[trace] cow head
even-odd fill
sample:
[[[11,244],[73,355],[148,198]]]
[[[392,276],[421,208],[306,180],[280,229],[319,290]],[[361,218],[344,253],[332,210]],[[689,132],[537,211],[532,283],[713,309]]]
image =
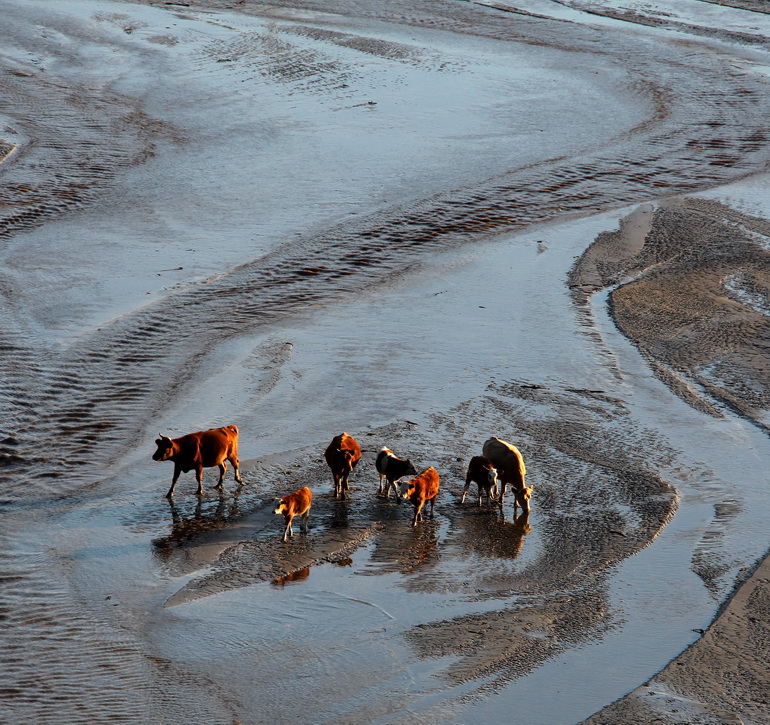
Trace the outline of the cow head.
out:
[[[159,433],[159,437],[155,442],[157,446],[157,450],[152,457],[154,461],[164,461],[169,459],[174,453],[174,448],[172,439]]]
[[[524,512],[529,512],[530,508],[530,501],[534,487],[533,485],[527,486],[526,485],[522,488],[514,491],[517,503],[521,506]]]
[[[409,499],[414,493],[416,489],[415,485],[411,481],[407,481],[400,484],[400,494],[403,499]]]
[[[286,503],[281,499],[276,499],[278,503],[276,507],[273,512],[275,514],[285,514],[288,508]]]
[[[487,471],[487,475],[490,488],[494,489],[498,484],[498,474],[497,469],[493,468],[489,468]]]
[[[352,472],[354,465],[354,461],[355,455],[353,451],[347,449],[339,450],[339,461],[344,471],[348,473]]]
[[[406,468],[403,476],[410,475],[414,476],[417,475],[417,470],[409,459],[406,459]]]

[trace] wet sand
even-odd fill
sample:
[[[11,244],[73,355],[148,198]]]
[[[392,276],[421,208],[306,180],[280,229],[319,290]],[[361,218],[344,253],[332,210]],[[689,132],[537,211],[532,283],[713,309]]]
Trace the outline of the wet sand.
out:
[[[402,5],[228,2],[11,4],[14,32],[4,31],[0,182],[3,410],[0,575],[5,680],[0,710],[4,722],[191,722],[385,722],[508,722],[513,707],[521,723],[769,722],[766,669],[767,569],[766,499],[770,207],[766,126],[770,27],[763,14],[694,2],[667,8],[534,2],[524,7],[440,2]],[[244,485],[215,490],[212,470],[198,500],[191,475],[181,477],[174,501],[164,500],[172,468],[150,461],[155,436],[235,423],[240,427]],[[531,515],[460,502],[467,462],[493,433],[522,449],[535,490]],[[383,445],[441,473],[436,517],[412,528],[409,505],[377,500],[374,458]],[[349,502],[335,501],[321,452],[342,429],[357,437],[364,450]],[[315,492],[310,532],[283,544],[272,500],[305,484]],[[279,695],[299,682],[306,696],[288,703]]]

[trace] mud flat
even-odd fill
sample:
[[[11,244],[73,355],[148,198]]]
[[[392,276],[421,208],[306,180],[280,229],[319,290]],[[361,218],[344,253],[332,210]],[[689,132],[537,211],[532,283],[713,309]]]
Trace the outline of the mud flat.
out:
[[[768,377],[768,82],[770,28],[762,12],[685,2],[672,6],[528,2],[525,7],[468,3],[105,3],[9,2],[0,58],[7,107],[0,128],[0,367],[2,387],[0,542],[3,686],[0,711],[2,722],[209,722],[428,723],[485,722],[559,723],[768,722],[766,673]],[[181,478],[174,501],[164,499],[172,467],[150,461],[154,437],[233,423],[240,427],[244,480],[196,497],[192,475]],[[535,490],[531,515],[460,502],[467,462],[493,433],[522,449]],[[375,498],[374,456],[383,444],[442,476],[435,518],[411,527],[409,506]],[[335,501],[322,453],[332,436],[346,429],[364,449],[349,502]],[[315,492],[309,532],[283,544],[272,499],[306,484]],[[304,698],[285,701],[300,682]]]

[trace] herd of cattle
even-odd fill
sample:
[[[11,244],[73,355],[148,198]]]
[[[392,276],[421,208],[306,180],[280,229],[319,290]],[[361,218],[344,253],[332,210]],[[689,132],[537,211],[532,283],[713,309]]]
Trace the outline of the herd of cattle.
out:
[[[152,458],[156,461],[172,460],[175,467],[171,486],[166,496],[172,498],[180,473],[194,470],[198,484],[197,495],[203,495],[203,468],[218,466],[221,473],[216,488],[222,489],[228,461],[232,464],[236,482],[241,483],[238,453],[238,428],[234,425],[197,432],[173,439],[162,435],[156,440],[157,449]],[[520,452],[515,446],[493,436],[483,444],[482,455],[472,457],[469,463],[461,503],[465,501],[471,482],[477,485],[479,507],[486,496],[488,504],[502,507],[507,486],[514,492],[514,510],[520,506],[525,514],[529,512],[533,487],[525,484],[526,469]],[[403,499],[411,501],[414,507],[413,526],[422,520],[422,509],[429,502],[431,519],[440,482],[438,472],[431,466],[418,474],[410,460],[397,457],[390,449],[382,447],[374,463],[380,479],[377,496],[389,500],[391,489],[398,504]],[[324,458],[332,472],[335,498],[348,499],[349,478],[361,458],[361,447],[351,435],[343,433],[334,437],[324,452]],[[294,517],[300,517],[300,527],[306,530],[313,494],[306,486],[278,500],[274,513],[283,515],[285,523],[283,542],[293,535],[292,522]],[[399,484],[407,475],[413,478]]]

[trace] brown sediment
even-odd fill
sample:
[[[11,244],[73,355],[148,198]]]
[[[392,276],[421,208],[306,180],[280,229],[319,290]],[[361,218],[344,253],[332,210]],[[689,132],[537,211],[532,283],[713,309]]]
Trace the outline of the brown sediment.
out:
[[[768,429],[763,419],[770,406],[770,367],[767,362],[770,339],[770,260],[770,226],[767,221],[739,213],[713,200],[685,198],[661,203],[653,215],[642,245],[630,239],[624,228],[601,235],[577,263],[569,276],[575,302],[582,305],[596,289],[612,287],[610,295],[611,313],[619,329],[638,347],[660,379],[678,396],[701,411],[720,416],[720,406],[741,414],[762,429]]]

